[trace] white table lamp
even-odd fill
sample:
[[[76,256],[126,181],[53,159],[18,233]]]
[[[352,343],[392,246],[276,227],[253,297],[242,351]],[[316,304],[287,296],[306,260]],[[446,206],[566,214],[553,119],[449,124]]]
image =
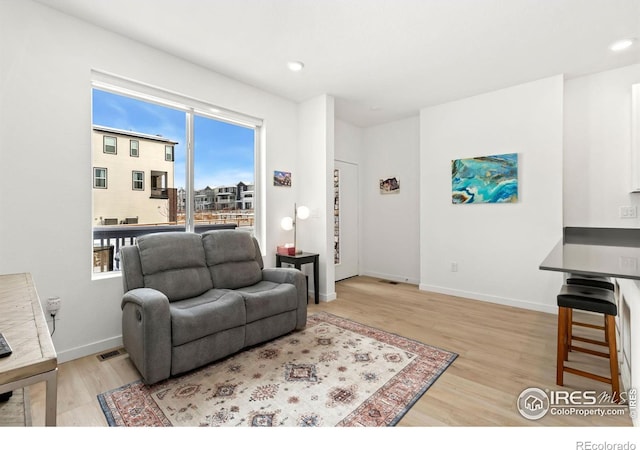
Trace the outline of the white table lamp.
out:
[[[310,215],[310,211],[308,207],[304,206],[297,207],[294,203],[294,213],[293,217],[285,216],[281,221],[281,228],[287,231],[293,229],[294,233],[294,246],[296,254],[301,254],[303,250],[299,250],[297,246],[297,219],[303,220],[307,219]]]

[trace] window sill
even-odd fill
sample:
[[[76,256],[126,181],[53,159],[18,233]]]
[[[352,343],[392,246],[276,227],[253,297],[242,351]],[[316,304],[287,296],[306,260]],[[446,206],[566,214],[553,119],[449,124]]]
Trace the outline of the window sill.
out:
[[[92,272],[91,281],[107,280],[105,279],[121,278],[121,272],[119,271],[112,271],[110,272]]]

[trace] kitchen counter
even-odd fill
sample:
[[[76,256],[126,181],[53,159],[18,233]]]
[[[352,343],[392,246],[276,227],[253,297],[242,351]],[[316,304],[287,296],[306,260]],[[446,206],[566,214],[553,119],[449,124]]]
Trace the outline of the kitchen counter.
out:
[[[582,228],[573,228],[567,227],[564,231],[563,239],[555,246],[540,265],[539,269],[584,275],[602,276],[640,280],[640,229]]]

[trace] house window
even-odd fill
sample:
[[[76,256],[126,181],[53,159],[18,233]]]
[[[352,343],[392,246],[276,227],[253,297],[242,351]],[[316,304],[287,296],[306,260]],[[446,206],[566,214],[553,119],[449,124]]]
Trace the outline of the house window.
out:
[[[130,140],[130,156],[133,157],[139,157],[139,141],[135,140]]]
[[[117,139],[114,137],[105,135],[103,138],[103,152],[109,154],[117,154]]]
[[[165,161],[174,161],[174,147],[171,145],[166,145],[165,148]]]
[[[164,199],[168,199],[167,180],[167,172],[151,171],[151,198]]]
[[[96,167],[94,170],[94,175],[93,180],[94,178],[93,186],[94,188],[103,189],[107,189],[107,169],[103,168]]]
[[[132,174],[132,189],[134,190],[138,190],[143,191],[144,189],[144,172],[142,171],[133,171]]]

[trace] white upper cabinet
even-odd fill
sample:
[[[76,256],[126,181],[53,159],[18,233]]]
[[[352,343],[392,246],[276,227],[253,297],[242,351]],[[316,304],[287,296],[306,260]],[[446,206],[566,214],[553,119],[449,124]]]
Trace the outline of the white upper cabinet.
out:
[[[640,192],[640,83],[632,85],[632,112],[631,116],[632,120],[631,129],[631,156],[632,154],[631,169],[632,182],[631,191],[634,192]]]

